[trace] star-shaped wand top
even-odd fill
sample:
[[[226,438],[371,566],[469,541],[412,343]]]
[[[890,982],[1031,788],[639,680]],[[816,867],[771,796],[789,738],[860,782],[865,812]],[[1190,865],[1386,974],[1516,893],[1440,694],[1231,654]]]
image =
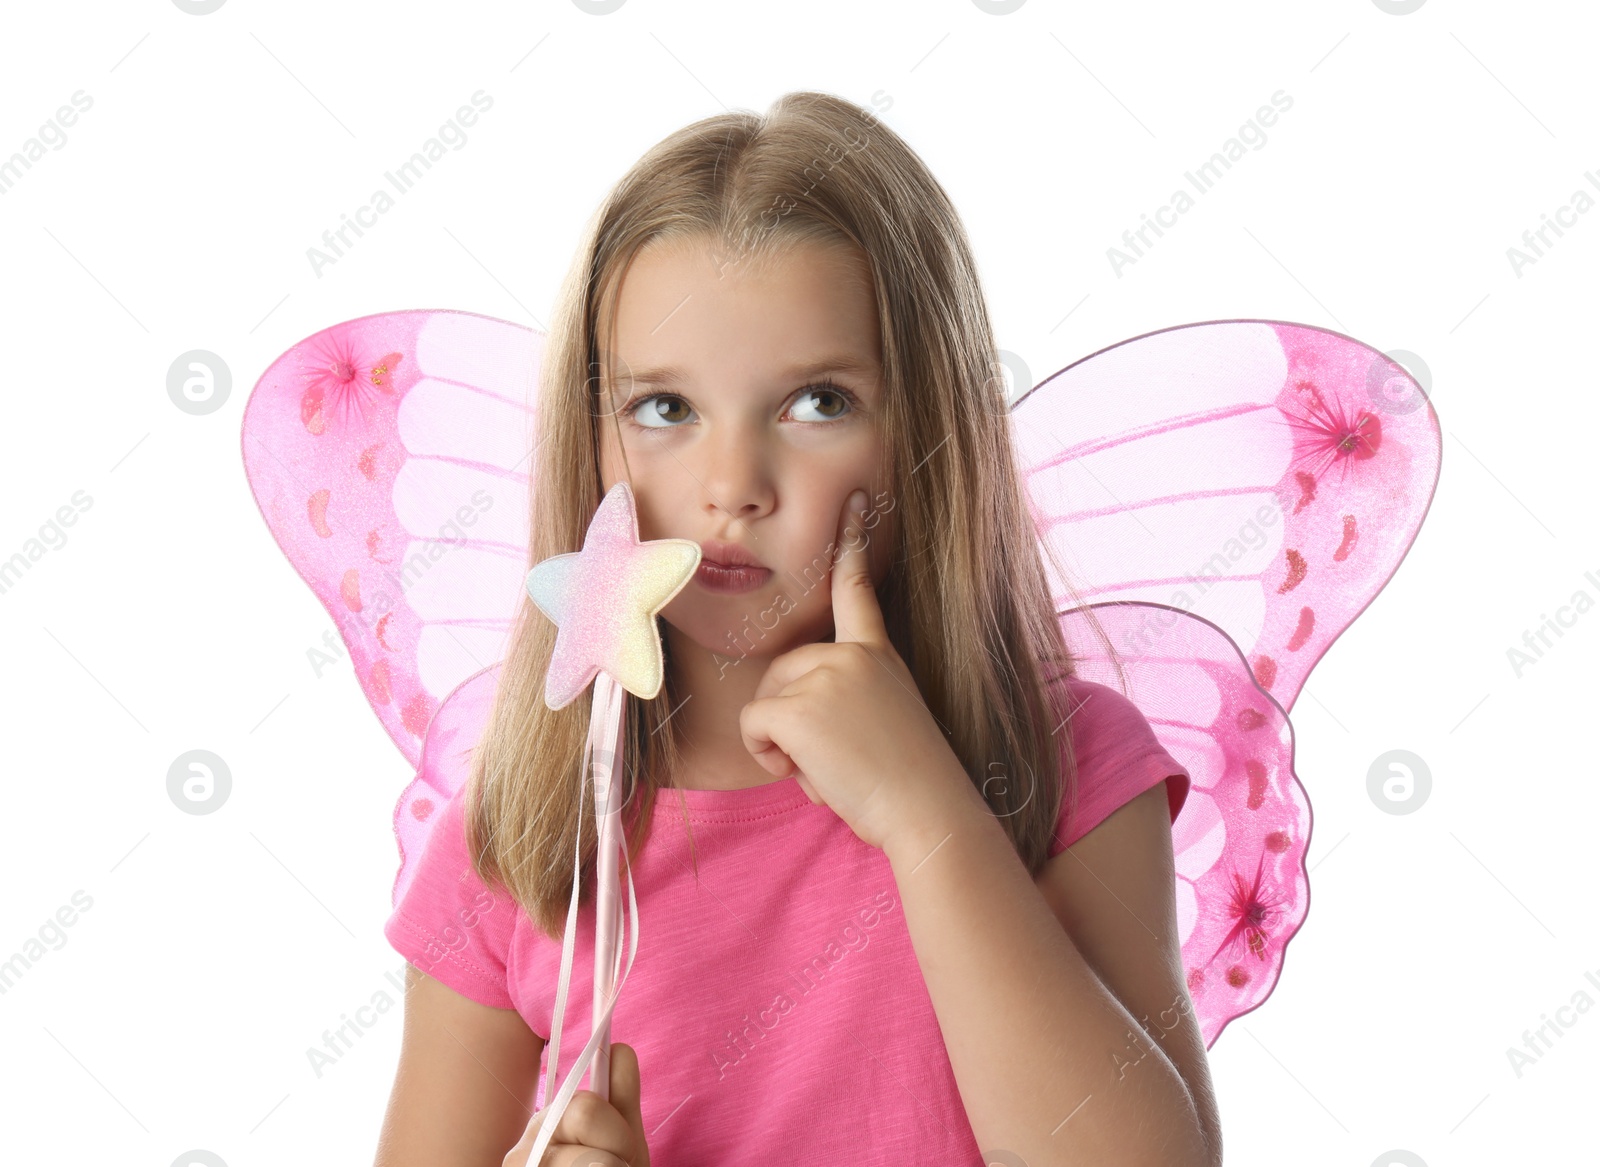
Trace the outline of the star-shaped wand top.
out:
[[[546,679],[545,700],[550,709],[560,709],[577,697],[602,670],[616,679],[628,691],[644,699],[656,697],[663,682],[663,653],[654,618],[694,575],[701,557],[701,547],[693,540],[667,539],[640,542],[633,494],[627,483],[619,481],[608,491],[588,526],[582,551],[550,557],[533,566],[525,585],[532,600],[559,628]]]

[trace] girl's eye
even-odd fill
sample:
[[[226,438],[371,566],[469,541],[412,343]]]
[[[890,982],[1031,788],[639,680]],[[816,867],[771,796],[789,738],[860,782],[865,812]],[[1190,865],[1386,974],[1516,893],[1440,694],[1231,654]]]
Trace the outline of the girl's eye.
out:
[[[841,387],[829,382],[822,382],[803,389],[797,399],[797,404],[805,403],[808,399],[822,402],[821,419],[827,421],[844,416],[855,407],[854,397]]]
[[[687,420],[681,413],[688,410],[688,404],[683,398],[669,394],[653,394],[636,399],[623,408],[622,414],[639,428],[676,428],[679,422]],[[800,417],[796,419],[811,424],[826,423],[847,415],[859,405],[854,394],[828,380],[807,386],[796,398],[796,406],[804,409],[809,401],[817,416],[813,418]]]
[[[687,406],[683,399],[664,394],[655,394],[640,399],[626,408],[624,412],[627,417],[642,428],[672,428],[674,421],[682,419],[668,416],[672,412],[669,402]],[[661,420],[663,424],[656,423]]]

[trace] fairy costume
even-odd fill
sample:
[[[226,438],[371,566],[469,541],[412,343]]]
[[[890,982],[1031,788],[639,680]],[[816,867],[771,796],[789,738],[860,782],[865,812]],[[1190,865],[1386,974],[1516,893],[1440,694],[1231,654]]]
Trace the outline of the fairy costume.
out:
[[[1294,771],[1290,710],[1315,662],[1386,584],[1415,538],[1437,483],[1441,438],[1431,402],[1404,369],[1376,350],[1329,330],[1271,321],[1222,321],[1169,328],[1111,346],[1042,381],[1011,406],[1014,439],[1041,540],[1049,542],[1115,646],[1128,678],[1126,696],[1154,738],[1146,763],[1185,783],[1173,827],[1178,915],[1188,990],[1208,1048],[1228,1022],[1266,1001],[1308,907],[1309,800]],[[494,933],[445,915],[418,938],[406,902],[429,850],[451,858],[433,834],[462,785],[466,758],[484,726],[498,668],[528,568],[527,467],[536,442],[534,403],[542,335],[518,325],[459,311],[385,313],[339,324],[293,346],[263,374],[246,409],[242,446],[253,492],[279,544],[337,622],[365,694],[417,775],[400,793],[394,820],[401,856],[388,935],[425,959],[432,944],[439,978],[490,1004],[513,999],[471,946]],[[1062,626],[1081,680],[1103,687],[1104,706],[1123,696],[1081,609],[1052,574]],[[735,792],[682,791],[686,795],[750,794],[753,807],[815,820],[827,808],[787,806],[792,781]],[[652,915],[644,868],[639,870],[642,961],[652,936],[669,945],[680,920]],[[649,1041],[632,1042],[628,993],[616,1004],[614,1039],[634,1043],[647,1067]],[[501,911],[507,975],[527,964],[512,941],[519,912]],[[837,902],[855,912],[893,913],[850,883]],[[490,979],[451,981],[455,951]],[[735,1019],[772,1003],[727,1001]],[[714,1019],[687,1018],[697,1041]],[[677,814],[676,801],[663,797],[657,813]],[[885,1006],[876,980],[861,991]],[[943,1048],[915,1052],[936,1066]],[[848,1044],[834,1054],[873,1060]],[[666,866],[651,876],[670,888]]]

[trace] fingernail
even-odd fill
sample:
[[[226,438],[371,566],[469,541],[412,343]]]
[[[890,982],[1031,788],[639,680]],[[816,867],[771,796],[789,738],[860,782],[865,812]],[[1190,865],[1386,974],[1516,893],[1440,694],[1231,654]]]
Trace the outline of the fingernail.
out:
[[[867,501],[867,497],[864,491],[857,489],[850,494],[849,503],[850,508],[860,516],[864,518]]]

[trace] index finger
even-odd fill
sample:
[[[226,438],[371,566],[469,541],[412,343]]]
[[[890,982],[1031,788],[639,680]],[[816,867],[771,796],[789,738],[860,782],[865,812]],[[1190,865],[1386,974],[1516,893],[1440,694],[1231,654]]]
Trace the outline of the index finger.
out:
[[[867,504],[866,492],[857,488],[850,495],[840,516],[838,550],[831,571],[832,606],[836,643],[854,642],[882,645],[887,643],[887,631],[870,572],[868,549],[869,537],[862,520]]]

